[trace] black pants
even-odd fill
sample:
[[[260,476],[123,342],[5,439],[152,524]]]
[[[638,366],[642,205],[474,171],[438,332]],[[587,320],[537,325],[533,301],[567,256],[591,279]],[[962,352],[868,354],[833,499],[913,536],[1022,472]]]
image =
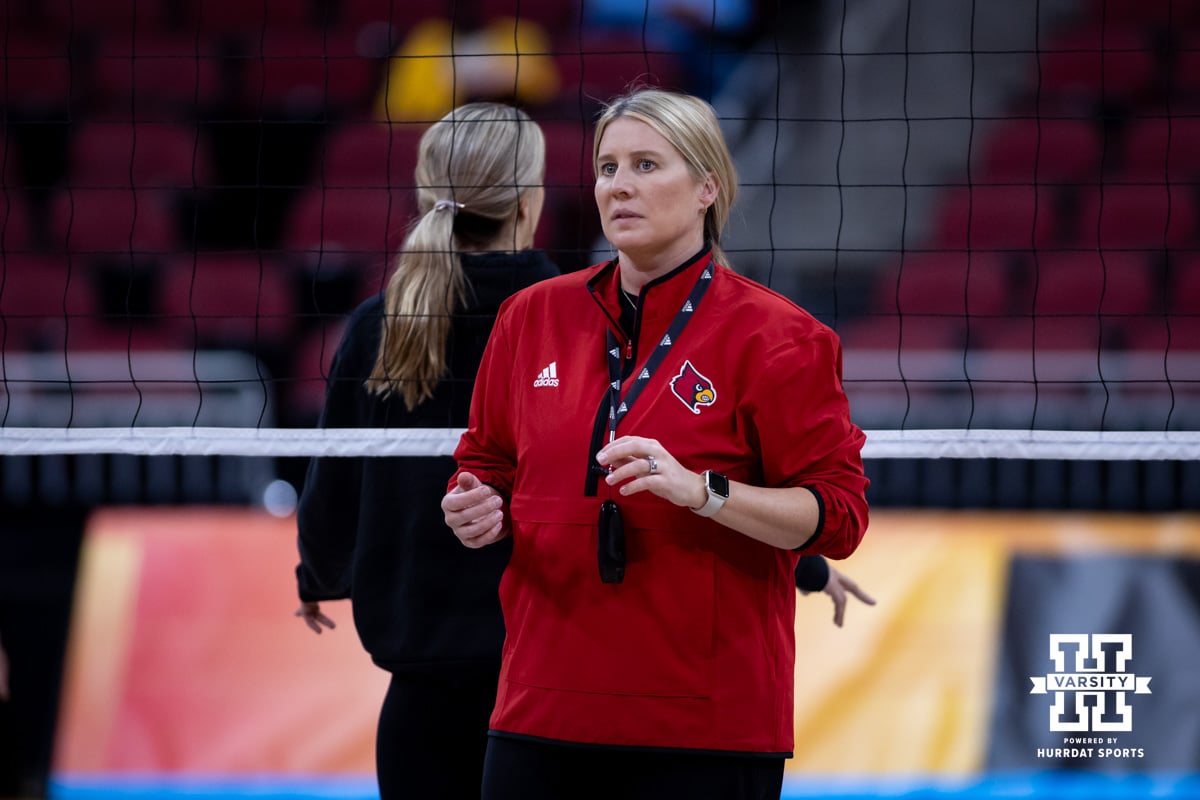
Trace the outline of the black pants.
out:
[[[479,800],[489,718],[494,705],[498,674],[498,670],[444,670],[434,674],[408,674],[394,673],[380,714],[376,743],[377,776],[381,800]]]
[[[495,736],[489,740],[484,770],[483,800],[660,800],[677,797],[692,800],[780,800],[784,768],[784,758],[623,750],[571,746]]]

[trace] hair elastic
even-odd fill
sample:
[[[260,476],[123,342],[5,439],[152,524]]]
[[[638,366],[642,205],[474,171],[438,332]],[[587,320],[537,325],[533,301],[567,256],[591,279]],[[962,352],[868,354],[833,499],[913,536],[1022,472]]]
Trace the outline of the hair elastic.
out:
[[[462,203],[444,199],[442,199],[435,202],[432,210],[435,212],[446,210],[450,210],[455,213],[466,206]]]

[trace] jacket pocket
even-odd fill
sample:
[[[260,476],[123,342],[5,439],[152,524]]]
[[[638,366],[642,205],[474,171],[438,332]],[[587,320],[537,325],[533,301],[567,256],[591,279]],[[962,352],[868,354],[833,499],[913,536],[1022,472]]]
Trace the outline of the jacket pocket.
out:
[[[647,696],[703,697],[709,694],[713,660],[714,562],[705,525],[682,525],[690,520],[656,504],[618,500],[624,521],[627,560],[624,581],[613,585],[602,582],[597,561],[597,524],[601,500],[514,496],[511,505],[514,551],[500,589],[507,629],[508,679],[527,685],[556,690]]]

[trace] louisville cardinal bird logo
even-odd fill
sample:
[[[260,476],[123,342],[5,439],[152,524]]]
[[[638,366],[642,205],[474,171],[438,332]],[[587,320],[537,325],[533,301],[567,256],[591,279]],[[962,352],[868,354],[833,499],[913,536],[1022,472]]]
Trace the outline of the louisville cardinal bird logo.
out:
[[[712,405],[716,399],[716,391],[711,381],[696,370],[690,361],[685,361],[679,374],[673,378],[670,385],[673,392],[694,414],[699,414],[701,407]]]

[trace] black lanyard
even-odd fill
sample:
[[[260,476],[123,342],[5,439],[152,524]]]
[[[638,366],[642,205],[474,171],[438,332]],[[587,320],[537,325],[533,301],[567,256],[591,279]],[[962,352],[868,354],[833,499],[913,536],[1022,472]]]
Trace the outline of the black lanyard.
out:
[[[625,399],[621,400],[621,382],[622,369],[621,346],[611,328],[607,329],[607,355],[610,381],[609,394],[609,442],[615,439],[617,425],[628,412],[653,374],[661,364],[674,343],[682,333],[711,283],[713,266],[711,262],[703,268],[687,298],[671,323],[665,336],[660,341],[636,378]],[[621,292],[618,275],[618,292]]]

